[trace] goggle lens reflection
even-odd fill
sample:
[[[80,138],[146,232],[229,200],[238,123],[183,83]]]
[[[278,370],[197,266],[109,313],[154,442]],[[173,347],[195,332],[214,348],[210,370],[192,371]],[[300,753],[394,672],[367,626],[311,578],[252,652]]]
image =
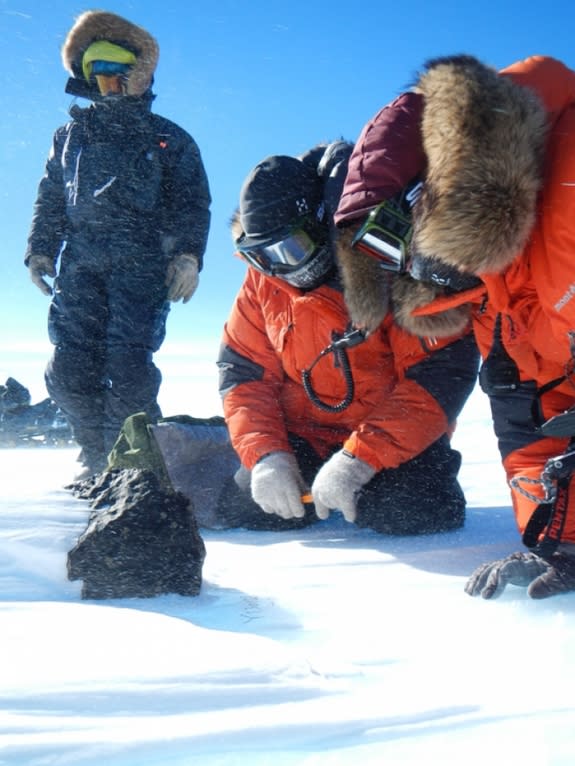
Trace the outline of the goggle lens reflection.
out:
[[[311,235],[304,228],[298,228],[282,240],[265,246],[246,248],[239,246],[238,250],[248,261],[258,268],[266,272],[287,271],[299,266],[313,255],[319,245]]]

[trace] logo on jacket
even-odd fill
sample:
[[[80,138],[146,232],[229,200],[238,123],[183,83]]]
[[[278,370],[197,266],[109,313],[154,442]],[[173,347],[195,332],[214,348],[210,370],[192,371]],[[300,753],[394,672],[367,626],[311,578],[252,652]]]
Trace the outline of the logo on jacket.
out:
[[[296,208],[299,215],[306,215],[309,211],[309,206],[306,198],[295,199]]]
[[[554,306],[554,308],[558,313],[564,308],[566,304],[570,302],[575,295],[575,283],[572,283],[566,292]]]

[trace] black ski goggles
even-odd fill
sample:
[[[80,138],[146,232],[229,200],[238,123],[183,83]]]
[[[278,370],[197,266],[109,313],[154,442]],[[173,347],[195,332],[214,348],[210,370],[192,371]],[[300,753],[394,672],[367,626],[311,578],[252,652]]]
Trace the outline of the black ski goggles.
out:
[[[405,206],[409,199],[406,195],[406,200],[393,198],[382,203],[372,211],[352,241],[354,249],[376,258],[380,266],[385,270],[396,273],[408,272],[413,279],[437,285],[449,292],[457,292],[470,289],[480,284],[481,280],[472,274],[460,271],[443,263],[437,259],[410,252],[410,245],[413,233],[411,217]],[[417,185],[412,191],[418,193]]]
[[[389,199],[385,200],[373,210],[369,214],[365,222],[354,238],[352,245],[358,252],[363,252],[375,258],[383,269],[397,273],[402,273],[407,270],[409,249],[413,231],[412,224],[412,210],[423,189],[423,182],[417,177],[409,182],[402,190]]]
[[[385,201],[371,211],[363,225],[357,233],[352,242],[354,249],[376,258],[379,264],[383,269],[397,273],[405,272],[407,265],[407,255],[412,233],[411,216],[403,211],[392,199]]]
[[[240,239],[236,244],[237,250],[248,263],[258,270],[266,274],[286,274],[299,268],[311,259],[318,250],[323,246],[325,238],[312,223],[304,221],[286,233],[282,239],[265,245],[243,247]]]

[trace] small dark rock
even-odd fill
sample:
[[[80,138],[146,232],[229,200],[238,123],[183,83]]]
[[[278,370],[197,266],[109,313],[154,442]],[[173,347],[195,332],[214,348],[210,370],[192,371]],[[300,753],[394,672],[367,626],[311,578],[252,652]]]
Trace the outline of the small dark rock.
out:
[[[202,569],[206,551],[188,498],[163,486],[152,472],[135,469],[126,469],[103,474],[69,487],[77,496],[92,500],[93,511],[86,529],[68,555],[67,566],[69,580],[83,579],[82,599],[100,599],[155,596],[166,592],[190,596],[199,595],[202,578]]]

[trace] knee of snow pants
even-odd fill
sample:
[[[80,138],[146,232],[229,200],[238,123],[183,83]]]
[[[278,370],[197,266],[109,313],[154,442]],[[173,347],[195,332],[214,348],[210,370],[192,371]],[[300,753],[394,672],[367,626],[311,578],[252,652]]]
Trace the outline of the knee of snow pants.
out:
[[[162,378],[161,373],[154,363],[151,352],[140,348],[134,348],[129,346],[115,346],[108,350],[106,361],[107,384],[105,400],[105,440],[108,451],[112,448],[125,419],[132,414],[145,411],[153,421],[162,415],[157,399]]]
[[[103,431],[104,404],[106,395],[106,384],[104,376],[104,355],[102,349],[88,348],[73,345],[55,346],[52,357],[47,366],[45,376],[46,387],[51,397],[63,411],[71,426],[75,439],[85,452],[95,462],[100,462],[106,452]]]
[[[368,527],[378,532],[393,535],[408,535],[429,534],[459,528],[464,524],[466,500],[457,478],[461,463],[461,453],[452,449],[447,436],[443,436],[419,455],[396,468],[381,470],[360,493],[358,503],[357,526]]]

